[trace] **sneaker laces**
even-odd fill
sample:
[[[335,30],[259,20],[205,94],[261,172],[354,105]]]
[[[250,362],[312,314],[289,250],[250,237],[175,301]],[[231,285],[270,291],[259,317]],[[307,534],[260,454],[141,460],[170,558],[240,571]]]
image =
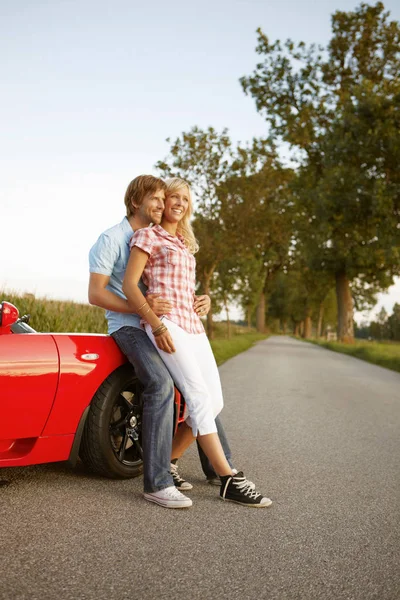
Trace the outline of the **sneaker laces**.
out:
[[[172,499],[181,499],[184,497],[182,493],[174,486],[170,486],[162,490],[165,495]]]
[[[249,482],[246,478],[236,479],[234,476],[231,481],[240,492],[242,494],[252,499],[257,499],[261,494],[254,489],[254,483],[250,481]]]
[[[178,471],[178,466],[175,464],[171,463],[170,470],[172,476],[175,482],[176,482],[179,484],[184,483],[185,481],[180,475]]]
[[[247,480],[248,484],[251,486],[254,491],[255,489],[255,483],[249,480]],[[236,475],[240,472],[235,468],[233,468],[232,471],[233,475]]]

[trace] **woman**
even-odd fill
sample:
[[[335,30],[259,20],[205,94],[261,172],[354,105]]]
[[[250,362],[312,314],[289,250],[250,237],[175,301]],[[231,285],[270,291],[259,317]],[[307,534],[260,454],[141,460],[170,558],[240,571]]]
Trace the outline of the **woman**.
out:
[[[254,490],[254,485],[245,478],[242,472],[234,473],[226,460],[217,432],[214,419],[224,406],[219,375],[212,351],[200,319],[193,307],[195,284],[195,260],[193,254],[199,249],[190,224],[192,201],[189,185],[182,179],[172,177],[167,183],[164,214],[161,224],[138,230],[131,239],[131,253],[125,275],[123,290],[134,312],[140,314],[147,333],[159,352],[178,388],[184,396],[189,414],[179,433],[179,443],[175,445],[175,458],[179,458],[196,437],[221,480],[220,495],[223,499],[254,507],[268,507],[272,502]],[[158,293],[173,303],[174,307],[169,313],[160,319],[151,309],[138,286],[141,276],[148,289],[148,293]]]

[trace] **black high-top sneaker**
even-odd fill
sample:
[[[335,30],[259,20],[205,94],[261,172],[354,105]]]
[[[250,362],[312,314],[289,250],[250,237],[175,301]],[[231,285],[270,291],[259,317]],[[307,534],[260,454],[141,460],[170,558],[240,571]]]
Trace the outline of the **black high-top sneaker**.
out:
[[[172,460],[170,466],[170,470],[173,480],[174,484],[177,489],[181,491],[187,491],[192,489],[193,485],[183,479],[179,473],[178,469],[177,460],[177,459]]]
[[[269,498],[265,497],[254,489],[254,485],[245,478],[244,473],[240,471],[236,474],[231,476],[225,476],[221,477],[221,482],[220,495],[223,500],[234,502],[251,507],[267,507],[271,506],[272,502]]]

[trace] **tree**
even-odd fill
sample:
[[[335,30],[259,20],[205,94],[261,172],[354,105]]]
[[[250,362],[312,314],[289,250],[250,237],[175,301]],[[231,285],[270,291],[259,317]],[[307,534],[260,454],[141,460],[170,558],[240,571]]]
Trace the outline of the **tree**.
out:
[[[200,246],[200,250],[196,256],[196,276],[199,283],[199,289],[202,294],[206,294],[212,297],[213,283],[217,267],[227,254],[228,252],[226,237],[220,227],[219,219],[215,218],[207,218],[201,214],[197,214],[193,222],[193,226],[195,234]],[[207,333],[209,338],[213,340],[213,317],[214,309],[213,304],[207,316]]]
[[[237,297],[243,309],[247,321],[248,327],[252,327],[254,314],[258,305],[263,286],[264,276],[261,263],[259,259],[254,257],[244,257],[240,256],[237,262],[237,267],[238,271],[237,276]]]
[[[313,224],[313,236],[307,240],[312,268],[333,274],[336,282],[338,309],[338,337],[345,341],[353,341],[353,301],[351,283],[356,280],[379,289],[386,289],[400,270],[400,230],[398,226],[400,214],[400,181],[399,176],[400,146],[398,132],[400,125],[400,56],[399,52],[400,32],[398,23],[390,21],[382,3],[378,2],[375,6],[361,5],[353,12],[335,12],[332,18],[332,38],[326,50],[289,40],[283,45],[278,41],[272,44],[259,28],[257,52],[264,57],[252,76],[240,79],[244,90],[255,98],[257,108],[269,122],[272,135],[287,142],[301,153],[296,156],[299,166],[296,189],[298,210],[307,221]]]
[[[277,275],[274,281],[270,292],[268,306],[268,316],[279,320],[281,331],[286,335],[289,325],[295,325],[304,319],[305,309],[305,302],[306,292],[302,286],[297,272],[292,270],[288,272],[282,270]]]
[[[206,131],[195,126],[188,132],[184,132],[172,143],[169,154],[163,161],[159,161],[156,166],[160,171],[162,177],[182,177],[195,189],[198,211],[204,216],[210,218],[214,217],[219,208],[217,190],[221,182],[227,178],[231,171],[232,157],[232,145],[226,128],[220,133],[210,126]],[[168,137],[167,142],[171,141]]]
[[[214,289],[213,302],[217,302],[221,307],[225,313],[227,328],[227,338],[231,337],[230,304],[240,297],[240,289],[238,285],[238,264],[237,257],[233,255],[229,258],[222,261],[218,266],[215,276],[215,285]]]
[[[303,337],[308,338],[312,337],[313,328],[311,324],[315,323],[316,336],[321,337],[323,323],[329,324],[332,319],[332,303],[331,299],[332,281],[327,278],[322,279],[298,262],[292,264],[287,272],[280,272],[275,280],[269,302],[269,315],[280,320],[282,331],[286,333],[288,323],[292,320],[295,327],[303,322]],[[333,310],[335,318],[337,313]]]
[[[177,175],[188,181],[193,187],[197,198],[196,213],[193,226],[201,247],[197,263],[198,278],[203,292],[210,294],[214,273],[227,273],[226,268],[221,266],[234,257],[238,267],[233,270],[243,281],[250,275],[245,263],[249,260],[256,269],[253,273],[252,294],[258,295],[258,329],[263,331],[265,327],[265,296],[268,282],[285,261],[290,239],[290,231],[288,213],[289,204],[287,194],[288,182],[292,176],[291,170],[283,168],[278,161],[276,149],[269,139],[253,139],[248,145],[233,148],[225,129],[220,135],[212,127],[205,131],[195,127],[188,133],[184,133],[173,144],[169,155],[165,161],[160,161],[157,165],[163,176]],[[209,337],[212,337],[212,315],[210,311],[207,322]]]
[[[390,339],[396,341],[400,341],[400,304],[396,303],[393,308],[393,313],[388,318],[388,325],[390,334]]]
[[[233,247],[243,259],[237,263],[243,267],[243,280],[248,279],[249,272],[245,262],[250,261],[252,268],[252,283],[246,288],[251,291],[247,303],[248,308],[256,303],[256,326],[259,331],[265,331],[265,317],[267,310],[267,298],[270,286],[277,273],[287,262],[292,232],[290,212],[291,208],[289,184],[293,176],[291,169],[283,168],[274,151],[269,154],[265,154],[263,163],[257,172],[234,175],[225,182],[220,191],[224,217],[234,241]]]

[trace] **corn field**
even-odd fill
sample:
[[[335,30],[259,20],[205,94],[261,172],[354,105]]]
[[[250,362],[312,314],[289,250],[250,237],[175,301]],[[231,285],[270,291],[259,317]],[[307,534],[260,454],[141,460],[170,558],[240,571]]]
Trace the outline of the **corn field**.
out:
[[[5,300],[12,303],[18,308],[20,315],[30,314],[30,318],[29,325],[39,332],[74,332],[107,333],[107,326],[104,314],[104,310],[85,304],[76,303],[71,301],[61,301],[51,300],[44,298],[37,298],[32,294],[19,295],[12,292],[7,292],[0,290],[0,301]]]

